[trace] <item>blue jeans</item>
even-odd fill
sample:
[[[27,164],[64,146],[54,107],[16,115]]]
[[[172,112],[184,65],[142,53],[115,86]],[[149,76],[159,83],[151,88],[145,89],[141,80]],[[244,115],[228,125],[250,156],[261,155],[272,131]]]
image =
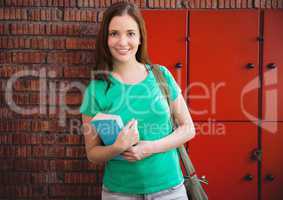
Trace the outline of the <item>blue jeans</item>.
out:
[[[109,191],[104,185],[102,188],[102,200],[188,200],[187,194],[186,193],[186,189],[183,183],[165,190],[163,190],[159,192],[147,194],[138,194],[136,195],[128,194],[113,192]]]

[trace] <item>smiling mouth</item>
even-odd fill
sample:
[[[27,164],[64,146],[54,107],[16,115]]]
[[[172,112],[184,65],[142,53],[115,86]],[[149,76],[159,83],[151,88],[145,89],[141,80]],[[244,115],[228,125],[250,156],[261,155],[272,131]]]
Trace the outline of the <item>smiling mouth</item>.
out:
[[[129,49],[116,49],[116,51],[120,54],[125,54],[129,52],[131,50]]]

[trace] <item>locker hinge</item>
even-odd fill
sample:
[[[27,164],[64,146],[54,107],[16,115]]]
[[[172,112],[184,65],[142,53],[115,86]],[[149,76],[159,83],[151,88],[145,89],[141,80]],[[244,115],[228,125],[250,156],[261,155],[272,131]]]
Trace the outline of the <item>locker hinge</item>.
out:
[[[254,149],[251,154],[251,159],[254,160],[261,161],[262,159],[262,151],[258,149]]]
[[[264,37],[263,36],[259,36],[258,38],[257,36],[257,40],[260,42],[264,42]]]

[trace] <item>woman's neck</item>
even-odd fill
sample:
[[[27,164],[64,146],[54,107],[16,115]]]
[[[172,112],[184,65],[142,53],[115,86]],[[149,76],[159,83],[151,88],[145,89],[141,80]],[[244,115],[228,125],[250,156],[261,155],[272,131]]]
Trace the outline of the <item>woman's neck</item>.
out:
[[[142,64],[135,60],[135,61],[124,63],[114,63],[113,68],[114,66],[113,71],[115,73],[117,73],[122,76],[124,75],[128,76],[127,75],[135,73],[141,70],[142,67],[143,69],[143,64]]]

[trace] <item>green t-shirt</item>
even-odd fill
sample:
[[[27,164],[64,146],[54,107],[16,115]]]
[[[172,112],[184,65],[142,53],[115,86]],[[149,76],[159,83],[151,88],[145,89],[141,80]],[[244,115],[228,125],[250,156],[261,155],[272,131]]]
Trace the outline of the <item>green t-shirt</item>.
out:
[[[133,118],[138,119],[138,128],[140,136],[140,140],[157,140],[169,135],[172,131],[172,124],[170,118],[169,108],[166,100],[163,96],[155,79],[153,72],[149,70],[147,77],[142,81],[136,84],[124,84],[110,74],[110,79],[112,83],[106,94],[107,82],[100,80],[92,80],[86,89],[80,111],[82,113],[89,116],[94,116],[99,112],[120,115],[125,125]],[[111,160],[106,163],[104,175],[103,179],[103,183],[110,191],[117,192],[135,194],[144,194],[156,192],[175,186],[183,182],[183,177],[179,162],[177,150],[173,149],[162,153],[158,153],[136,162],[129,162],[125,160]],[[180,88],[167,68],[162,65],[160,68],[166,78],[170,93],[170,98],[174,101],[181,92]],[[145,66],[150,69],[149,64]]]

